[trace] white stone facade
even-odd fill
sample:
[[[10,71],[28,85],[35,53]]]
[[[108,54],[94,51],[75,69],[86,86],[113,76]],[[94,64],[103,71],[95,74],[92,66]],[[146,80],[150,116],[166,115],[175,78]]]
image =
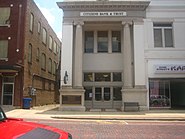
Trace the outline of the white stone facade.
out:
[[[67,82],[61,84],[61,110],[80,110],[84,111],[87,108],[119,108],[124,111],[124,102],[138,102],[141,110],[147,110],[151,107],[155,107],[151,104],[150,98],[151,94],[150,81],[156,79],[160,82],[160,79],[169,79],[169,85],[172,78],[183,79],[182,84],[184,83],[185,76],[184,72],[156,73],[155,68],[156,65],[162,66],[169,65],[181,66],[182,68],[185,64],[185,0],[152,0],[116,1],[112,0],[98,1],[88,0],[84,1],[76,0],[64,0],[64,2],[59,2],[58,5],[64,11],[63,28],[63,34],[62,65],[62,80],[67,74]],[[172,92],[170,95],[169,90],[165,95],[169,97],[174,102],[164,106],[170,108],[168,107],[179,105],[173,97],[180,97]],[[112,41],[115,37],[117,42],[120,36],[120,49],[115,54]],[[92,52],[85,52],[86,40],[88,44],[89,39],[93,39]],[[101,53],[99,49],[99,41],[106,43],[106,50]],[[121,80],[115,81],[114,77],[115,73],[121,74]],[[98,76],[102,76],[109,76],[108,81],[104,80],[99,80]],[[121,96],[118,96],[119,92],[114,92],[117,88],[121,88]],[[92,33],[91,38],[86,39],[86,33]],[[86,81],[86,74],[93,79],[89,81]],[[90,92],[87,96],[87,88],[90,88]],[[121,35],[114,37],[115,32]],[[105,36],[101,38],[102,31]],[[157,91],[155,93],[161,94],[161,92]],[[164,38],[160,38],[160,34]],[[171,87],[175,84],[171,83]],[[156,46],[160,44],[163,46]]]

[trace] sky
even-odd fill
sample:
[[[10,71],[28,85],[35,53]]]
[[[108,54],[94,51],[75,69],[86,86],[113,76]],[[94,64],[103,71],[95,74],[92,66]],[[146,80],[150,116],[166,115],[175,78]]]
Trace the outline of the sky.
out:
[[[62,9],[60,9],[56,3],[57,2],[61,2],[64,0],[34,0],[34,1],[37,5],[45,17],[52,28],[57,35],[60,40],[62,37],[62,18],[63,14]]]

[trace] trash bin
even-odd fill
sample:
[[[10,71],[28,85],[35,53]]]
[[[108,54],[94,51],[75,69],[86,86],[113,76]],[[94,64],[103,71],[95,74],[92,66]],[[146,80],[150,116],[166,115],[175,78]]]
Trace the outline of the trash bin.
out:
[[[32,98],[23,98],[23,108],[26,109],[30,109],[31,105]]]

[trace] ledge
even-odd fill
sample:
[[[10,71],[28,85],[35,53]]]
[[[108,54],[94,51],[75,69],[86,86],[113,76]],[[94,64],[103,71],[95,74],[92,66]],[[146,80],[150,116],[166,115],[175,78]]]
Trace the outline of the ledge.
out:
[[[59,7],[65,11],[73,11],[77,10],[82,11],[82,10],[87,11],[103,10],[102,9],[105,11],[105,10],[112,11],[122,11],[126,10],[126,11],[130,10],[139,11],[145,11],[148,6],[149,6],[150,2],[149,0],[139,0],[135,1],[79,1],[73,2],[75,1],[61,2],[57,2],[57,4]]]

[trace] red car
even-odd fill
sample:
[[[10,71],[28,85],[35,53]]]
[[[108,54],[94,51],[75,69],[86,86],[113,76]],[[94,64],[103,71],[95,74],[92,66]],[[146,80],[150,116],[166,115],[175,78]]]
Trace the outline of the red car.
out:
[[[27,122],[22,119],[7,118],[1,107],[0,108],[0,139],[72,139],[72,135],[66,132],[56,128],[44,125],[31,122]]]

